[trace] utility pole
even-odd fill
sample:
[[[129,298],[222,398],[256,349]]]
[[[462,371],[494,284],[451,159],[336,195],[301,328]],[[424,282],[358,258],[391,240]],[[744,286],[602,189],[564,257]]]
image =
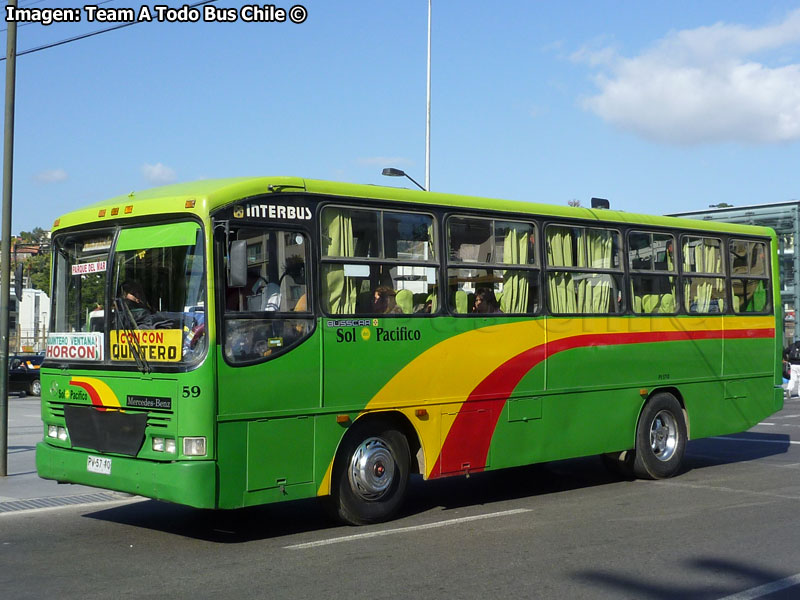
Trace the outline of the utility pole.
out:
[[[10,274],[10,252],[12,200],[13,154],[14,132],[15,85],[17,25],[13,20],[8,23],[7,36],[4,141],[2,212],[2,241],[0,245],[0,476],[7,477],[8,433],[8,366],[9,334]],[[8,5],[16,10],[17,0],[8,0]]]
[[[425,190],[430,191],[430,139],[431,117],[431,4],[432,0],[428,0],[428,19],[427,42],[427,100],[426,123],[426,148],[425,171]]]

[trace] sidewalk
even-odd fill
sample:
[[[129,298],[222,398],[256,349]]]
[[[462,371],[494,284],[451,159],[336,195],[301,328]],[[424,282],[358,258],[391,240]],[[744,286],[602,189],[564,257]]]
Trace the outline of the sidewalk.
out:
[[[119,500],[131,497],[129,495],[72,484],[59,484],[55,481],[40,479],[36,473],[35,460],[35,446],[44,437],[40,413],[40,398],[11,396],[8,400],[9,421],[8,426],[8,475],[0,478],[0,514],[15,511],[49,507]]]

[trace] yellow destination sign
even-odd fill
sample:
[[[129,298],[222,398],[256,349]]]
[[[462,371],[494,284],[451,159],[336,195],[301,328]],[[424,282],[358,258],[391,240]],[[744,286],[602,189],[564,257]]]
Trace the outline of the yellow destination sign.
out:
[[[181,360],[182,338],[182,331],[178,329],[153,330],[111,331],[111,359],[117,361],[135,361],[134,349],[139,353],[140,357],[149,362],[177,362]]]

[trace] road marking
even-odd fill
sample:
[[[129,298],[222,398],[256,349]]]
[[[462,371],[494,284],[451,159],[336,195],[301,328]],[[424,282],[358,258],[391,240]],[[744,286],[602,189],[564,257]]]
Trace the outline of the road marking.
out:
[[[459,518],[420,525],[377,531],[334,538],[286,546],[285,549],[296,550],[305,549],[328,545],[396,534],[426,530],[475,521],[530,512],[530,509],[513,509],[511,510]]]
[[[765,462],[761,461],[758,465],[759,468],[788,469],[796,469],[800,467],[800,463],[792,463],[780,464]],[[698,458],[708,460],[714,462],[719,461],[720,457],[717,455],[706,454],[691,452],[691,458]]]
[[[757,424],[760,426],[773,426],[777,425],[774,423],[766,422],[762,422]]]
[[[761,497],[773,498],[791,500],[800,500],[800,496],[796,495],[779,494],[743,489],[739,489],[723,486],[716,486],[678,482],[673,480],[659,480],[656,485],[660,485],[692,489],[736,493],[750,495]],[[653,483],[643,480],[635,480],[644,483]]]
[[[758,439],[742,438],[736,437],[720,436],[716,436],[709,439],[726,440],[745,442],[765,443],[782,444],[789,444],[800,445],[800,441],[782,440]]]
[[[719,600],[752,600],[763,597],[768,595],[794,586],[800,584],[800,573],[792,576],[763,585],[756,587],[731,595],[725,597]]]

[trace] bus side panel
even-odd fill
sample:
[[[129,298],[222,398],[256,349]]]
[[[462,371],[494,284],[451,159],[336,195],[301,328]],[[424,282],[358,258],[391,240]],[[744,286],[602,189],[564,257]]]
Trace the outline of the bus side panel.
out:
[[[473,331],[486,324],[486,319],[412,318],[399,316],[391,318],[343,319],[323,319],[322,334],[324,338],[324,407],[336,410],[362,410],[373,400],[392,378],[433,347],[461,333]],[[457,372],[463,363],[461,354],[451,353],[444,356],[448,363],[429,361],[423,358],[415,363],[413,376],[401,392],[370,408],[392,408],[421,405],[427,402],[448,401],[455,391],[437,386],[444,373]],[[489,351],[477,347],[473,352]],[[469,352],[469,347],[461,347],[462,352]]]
[[[291,417],[279,419],[269,419],[254,421],[240,421],[219,423],[219,507],[229,509],[295,499],[309,498],[315,495],[316,487],[313,481],[313,429],[314,419],[310,417]]]
[[[225,362],[221,351],[217,355],[218,373],[218,413],[221,418],[244,416],[253,417],[293,413],[318,409],[321,403],[320,380],[320,336],[319,328],[298,346],[279,356],[258,364],[246,366],[233,366]]]
[[[513,404],[509,403],[505,417],[499,420],[492,442],[490,469],[633,448],[637,420],[646,397],[654,389],[672,387],[687,399],[692,437],[719,433],[721,429],[740,431],[750,426],[754,415],[771,412],[772,394],[765,384],[765,378],[742,380],[740,387],[745,393],[736,392],[737,387],[721,381],[706,383],[719,377],[723,361],[723,342],[719,319],[693,319],[689,322],[673,318],[642,318],[618,320],[591,319],[551,320],[553,327],[548,327],[547,390],[543,393],[541,415],[537,418],[520,419],[513,416]],[[770,340],[745,340],[736,351],[756,351]],[[526,376],[520,383],[520,388],[529,389],[531,385]],[[641,342],[667,335],[669,341]],[[698,339],[685,339],[692,335]]]
[[[513,404],[509,402],[506,412],[498,423],[491,447],[492,469],[508,467],[595,454],[630,448],[633,443],[633,436],[640,408],[643,402],[636,389],[621,390],[589,391],[547,395],[541,398],[542,418],[538,419],[516,420],[513,415]]]
[[[755,425],[761,420],[775,411],[772,374],[766,376],[728,381],[706,382],[679,386],[680,391],[683,396],[690,424],[689,434],[691,439],[741,432]]]
[[[320,381],[320,336],[318,328],[309,338],[285,354],[255,365],[233,366],[225,362],[219,345],[217,359],[219,367],[218,392],[218,457],[220,466],[219,501],[221,508],[233,508],[315,495],[314,474],[314,414],[321,404]]]

